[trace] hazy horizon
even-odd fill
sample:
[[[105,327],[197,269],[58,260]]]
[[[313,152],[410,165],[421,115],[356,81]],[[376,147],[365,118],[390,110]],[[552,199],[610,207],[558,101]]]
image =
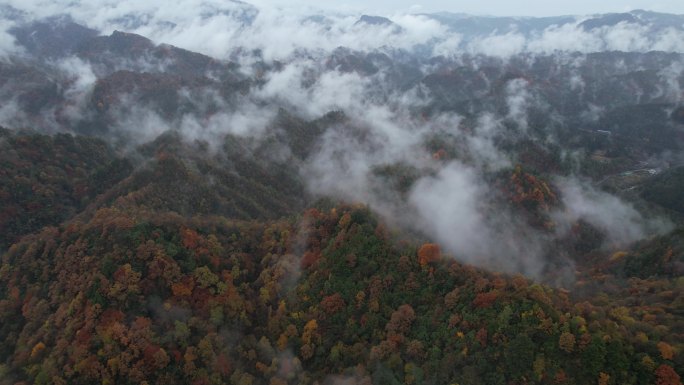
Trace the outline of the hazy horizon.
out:
[[[639,9],[656,12],[680,14],[684,13],[684,5],[681,1],[673,0],[655,2],[642,0],[626,2],[618,0],[610,0],[599,2],[584,0],[569,2],[550,2],[538,0],[527,0],[521,3],[499,0],[488,0],[476,2],[435,0],[418,2],[411,0],[405,0],[391,1],[387,0],[375,1],[371,3],[359,0],[349,0],[331,5],[324,5],[319,2],[311,2],[307,0],[290,1],[280,0],[259,0],[251,3],[257,4],[290,7],[300,6],[311,7],[317,9],[379,14],[385,16],[391,16],[392,14],[448,12],[457,13],[464,13],[483,16],[494,16],[543,17],[573,15],[589,15],[594,14],[627,12]]]
[[[237,0],[225,2],[212,2],[220,7],[232,2],[251,4],[261,8],[279,8],[302,11],[337,12],[351,14],[370,14],[388,17],[407,14],[447,12],[469,14],[478,16],[513,17],[524,17],[579,16],[626,12],[638,10],[684,15],[684,4],[677,0],[655,1],[637,0],[626,3],[619,0],[610,0],[599,2],[584,0],[570,2],[554,3],[538,0],[528,0],[521,2],[511,2],[503,0],[486,0],[477,2],[432,0],[417,2],[410,0],[400,0],[396,1],[382,0],[370,3],[359,0],[347,0],[340,3],[328,4],[306,0],[258,0],[242,1]],[[68,13],[73,10],[74,2],[69,2],[34,0],[8,0],[5,4],[23,10],[32,10],[38,14],[53,13],[61,8],[63,12]],[[103,8],[113,12],[129,5],[103,0],[96,6],[91,4],[90,9]],[[136,8],[148,8],[151,4],[139,4]]]

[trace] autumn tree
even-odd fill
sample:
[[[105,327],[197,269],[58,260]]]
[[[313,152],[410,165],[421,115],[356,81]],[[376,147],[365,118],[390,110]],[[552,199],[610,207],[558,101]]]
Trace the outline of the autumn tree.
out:
[[[405,334],[410,328],[416,317],[415,313],[412,307],[407,304],[405,304],[398,307],[396,311],[392,313],[390,321],[386,324],[386,329],[389,334]]]
[[[441,253],[439,245],[432,243],[426,243],[421,246],[418,251],[418,257],[420,266],[425,266],[430,263],[437,261],[440,257]]]
[[[575,336],[571,333],[567,332],[564,332],[560,335],[559,340],[559,348],[567,353],[571,353],[574,351],[575,345]]]
[[[657,343],[657,347],[660,353],[662,358],[665,360],[672,360],[674,356],[674,350],[672,346],[665,342],[662,341]]]
[[[321,301],[320,306],[324,310],[326,314],[331,315],[336,313],[340,311],[346,307],[346,303],[342,297],[338,292],[334,294],[329,296],[324,297]]]
[[[665,364],[661,364],[656,370],[656,385],[682,385],[680,377],[677,373],[671,366]]]

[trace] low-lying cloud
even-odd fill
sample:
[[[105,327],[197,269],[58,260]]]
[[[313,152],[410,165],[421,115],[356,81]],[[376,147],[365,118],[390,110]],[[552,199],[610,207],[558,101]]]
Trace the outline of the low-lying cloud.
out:
[[[611,194],[595,189],[590,185],[571,178],[559,178],[556,182],[562,197],[564,210],[557,212],[553,215],[558,225],[559,233],[563,235],[569,231],[571,225],[579,220],[584,220],[604,233],[606,237],[606,246],[614,248],[624,247],[651,234],[662,233],[671,230],[672,224],[668,221],[661,218],[646,218],[630,204]]]
[[[43,126],[68,131],[81,122],[98,118],[107,125],[105,134],[136,146],[173,130],[190,142],[203,141],[215,152],[228,134],[257,140],[273,134],[281,108],[307,122],[333,111],[342,111],[346,118],[326,128],[304,159],[297,159],[286,149],[277,155],[278,161],[294,163],[311,194],[367,203],[390,223],[419,232],[441,243],[448,253],[465,262],[506,272],[522,272],[537,278],[545,272],[549,248],[582,219],[606,234],[607,247],[620,247],[669,228],[666,222],[648,218],[619,198],[568,175],[553,180],[561,202],[550,215],[557,225],[555,232],[533,226],[510,206],[493,179],[509,172],[518,161],[510,148],[527,140],[542,148],[556,141],[557,128],[570,129],[545,98],[564,86],[584,105],[578,106],[577,121],[596,124],[614,101],[602,99],[588,79],[586,60],[584,53],[615,50],[642,52],[659,49],[684,53],[684,31],[674,28],[656,29],[651,26],[624,22],[588,30],[581,25],[586,18],[533,31],[514,30],[473,36],[458,33],[428,15],[399,14],[373,23],[359,21],[359,15],[336,13],[317,14],[234,2],[182,0],[176,3],[123,1],[97,3],[9,2],[37,18],[67,11],[75,19],[106,34],[116,29],[142,34],[159,43],[168,43],[240,64],[237,72],[249,84],[227,97],[212,73],[205,74],[207,86],[180,85],[165,95],[181,106],[169,112],[142,97],[140,89],[116,94],[108,107],[94,112],[91,96],[99,81],[118,69],[162,74],[172,65],[157,57],[142,57],[134,62],[113,58],[112,68],[93,64],[83,57],[69,56],[47,63],[46,75],[59,79],[60,106],[47,105],[41,115]],[[633,87],[628,96],[637,102],[680,103],[683,64],[676,58],[658,72],[654,93],[640,89],[638,83],[614,86]],[[0,106],[0,124],[18,127],[37,123],[37,117],[28,116],[16,97]],[[567,77],[569,84],[551,85],[517,74],[514,62],[524,70],[550,63],[554,75]],[[19,54],[13,38],[7,32],[14,21],[0,25],[0,55]],[[640,65],[614,60],[611,75],[642,71]],[[483,79],[483,85],[461,100],[452,96],[474,78]],[[404,191],[388,185],[384,174],[406,173]],[[366,54],[375,54],[378,61],[391,63],[365,72]],[[364,63],[350,68],[334,64],[335,55]],[[546,123],[531,123],[532,110],[552,117]],[[399,82],[409,75],[398,72],[408,66],[417,80]],[[445,95],[439,96],[439,85],[453,81]],[[430,75],[442,76],[432,88],[425,79]],[[536,62],[538,55],[564,52]],[[477,75],[457,77],[471,70]]]
[[[86,2],[58,1],[54,2],[10,0],[8,4],[27,13],[29,18],[38,18],[61,14],[69,14],[77,21],[106,34],[119,30],[141,34],[159,43],[164,42],[219,58],[239,58],[243,49],[258,50],[265,60],[291,60],[300,55],[313,55],[331,51],[340,46],[365,51],[390,48],[412,51],[430,49],[433,55],[455,56],[465,53],[507,57],[524,52],[547,54],[560,51],[581,52],[585,53],[615,50],[637,52],[654,51],[684,52],[684,29],[671,26],[664,28],[653,25],[650,19],[637,13],[634,20],[589,29],[582,23],[591,18],[579,17],[525,31],[521,25],[503,25],[488,32],[473,32],[467,36],[455,31],[449,23],[440,21],[428,15],[404,13],[392,14],[384,23],[369,23],[359,22],[360,13],[328,12],[313,8],[276,7],[264,4],[249,4],[236,1],[184,0],[170,3],[159,0],[140,2],[134,0]],[[12,37],[6,32],[14,21],[6,20],[0,26],[0,52],[15,49]]]

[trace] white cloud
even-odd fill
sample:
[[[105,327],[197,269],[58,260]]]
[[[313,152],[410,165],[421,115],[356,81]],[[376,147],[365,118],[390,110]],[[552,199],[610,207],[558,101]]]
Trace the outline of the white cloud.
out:
[[[0,60],[6,60],[9,56],[18,54],[22,53],[23,49],[16,44],[16,39],[9,32],[10,29],[15,26],[14,22],[4,19],[0,18]]]
[[[552,235],[534,229],[505,209],[487,208],[496,192],[483,175],[511,167],[511,161],[498,143],[504,138],[512,142],[527,134],[529,107],[541,107],[536,88],[525,80],[517,79],[505,83],[501,101],[508,110],[502,117],[489,108],[471,113],[468,130],[459,127],[465,119],[453,112],[437,113],[424,120],[415,112],[430,104],[430,95],[419,85],[409,90],[381,86],[387,83],[388,74],[363,75],[338,68],[329,69],[326,60],[339,47],[346,47],[361,56],[375,50],[402,58],[402,50],[454,57],[462,54],[491,55],[505,66],[507,57],[526,52],[544,54],[560,51],[594,52],[609,49],[644,51],[652,49],[684,50],[682,30],[669,29],[654,35],[649,27],[626,23],[585,31],[577,21],[528,34],[516,30],[503,34],[494,32],[469,40],[428,17],[398,13],[391,16],[396,25],[357,25],[358,13],[326,13],[321,19],[309,18],[311,10],[280,9],[263,2],[255,8],[237,2],[185,0],[170,3],[157,0],[143,2],[128,0],[88,3],[9,0],[12,4],[41,16],[68,11],[77,20],[106,33],[123,28],[149,37],[158,43],[168,43],[223,59],[238,58],[244,67],[262,59],[279,69],[262,74],[252,89],[228,102],[214,89],[179,89],[180,102],[194,107],[194,112],[165,118],[148,106],[141,105],[134,94],[124,95],[108,112],[115,122],[112,131],[129,137],[136,143],[145,143],[170,130],[181,133],[186,139],[206,141],[215,149],[227,133],[257,139],[272,129],[280,106],[306,119],[315,119],[332,110],[343,110],[349,120],[328,129],[299,170],[311,192],[365,203],[395,222],[429,234],[459,259],[482,266],[537,275],[545,268],[542,257]],[[553,213],[562,230],[582,218],[608,234],[609,243],[620,244],[632,242],[660,227],[616,197],[571,180],[558,181],[567,210]],[[53,65],[71,81],[63,94],[70,102],[65,114],[73,120],[79,119],[98,74],[88,63],[71,57]],[[381,184],[374,172],[378,167],[400,163],[418,170],[421,176],[404,197]],[[682,66],[679,62],[661,71],[664,87],[661,95],[680,102]],[[425,142],[434,135],[450,140],[460,160],[433,159]],[[27,120],[15,100],[0,105],[0,123],[12,125]],[[145,57],[134,63],[119,62],[116,67],[163,72],[166,63]],[[16,49],[10,35],[0,31],[0,54]],[[587,86],[579,73],[574,73],[567,87],[582,93]],[[576,69],[583,59],[560,55],[556,64]],[[604,111],[600,107],[588,104],[585,118],[596,121]],[[618,73],[628,66],[618,64],[613,70]],[[133,16],[140,18],[140,26],[130,22]],[[285,151],[277,157],[283,161],[290,154]],[[507,129],[515,121],[518,131]],[[455,60],[448,65],[458,66],[463,63]]]
[[[496,31],[469,40],[449,32],[447,27],[426,16],[397,11],[388,15],[396,25],[379,25],[355,24],[360,15],[359,11],[333,12],[308,7],[274,6],[273,2],[264,1],[251,5],[239,2],[211,0],[181,0],[171,3],[158,0],[141,2],[132,0],[87,2],[57,1],[28,1],[8,0],[10,4],[35,16],[42,17],[60,13],[69,13],[78,21],[108,34],[117,29],[144,35],[159,43],[164,42],[219,58],[227,59],[241,48],[260,50],[266,60],[291,60],[306,51],[308,55],[331,51],[340,46],[366,51],[386,48],[411,50],[428,44],[434,54],[450,56],[457,52],[506,57],[523,52],[549,53],[556,51],[596,52],[607,49],[643,52],[651,50],[684,51],[684,31],[671,28],[658,32],[656,27],[625,22],[588,31],[584,30],[579,24],[582,20],[561,25],[553,25],[529,36],[516,30],[503,34]],[[0,32],[0,52],[13,49],[12,38],[5,32]],[[8,30],[0,25],[0,31]]]
[[[539,53],[552,53],[557,51],[584,52],[594,52],[601,51],[604,45],[603,40],[595,34],[587,32],[576,24],[565,24],[560,26],[554,25],[549,27],[542,32],[540,36],[531,38],[527,45],[527,49],[532,52]]]
[[[654,219],[646,218],[631,205],[612,195],[594,188],[586,183],[570,178],[560,178],[555,182],[560,191],[565,210],[554,214],[560,233],[568,232],[571,225],[581,219],[591,224],[606,234],[607,246],[615,248],[625,246],[655,232],[663,233],[671,229],[671,224],[667,221],[660,219]]]
[[[499,34],[492,35],[482,38],[477,38],[468,43],[468,51],[472,53],[491,56],[508,57],[523,52],[526,44],[526,39],[522,34],[515,32],[511,32],[503,35]]]

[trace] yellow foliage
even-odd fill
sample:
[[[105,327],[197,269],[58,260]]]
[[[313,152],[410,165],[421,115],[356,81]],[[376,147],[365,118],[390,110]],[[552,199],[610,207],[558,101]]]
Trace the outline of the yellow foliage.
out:
[[[656,366],[656,364],[652,358],[649,356],[647,355],[642,358],[641,363],[644,367],[652,371],[653,370],[655,370]]]
[[[623,258],[628,255],[628,252],[624,251],[618,251],[614,253],[613,253],[609,259],[610,262],[615,262]]]
[[[626,324],[633,324],[637,321],[630,316],[630,309],[623,306],[612,309],[608,312],[610,316]]]
[[[301,319],[303,315],[303,312],[299,311],[301,312],[294,312],[290,313],[290,317],[294,319],[295,320]]]
[[[636,334],[636,338],[639,342],[644,344],[648,342],[649,339],[647,335],[643,332],[639,332]]]
[[[339,227],[342,229],[346,229],[350,223],[351,221],[351,215],[348,213],[346,213],[340,218],[339,223]]]

